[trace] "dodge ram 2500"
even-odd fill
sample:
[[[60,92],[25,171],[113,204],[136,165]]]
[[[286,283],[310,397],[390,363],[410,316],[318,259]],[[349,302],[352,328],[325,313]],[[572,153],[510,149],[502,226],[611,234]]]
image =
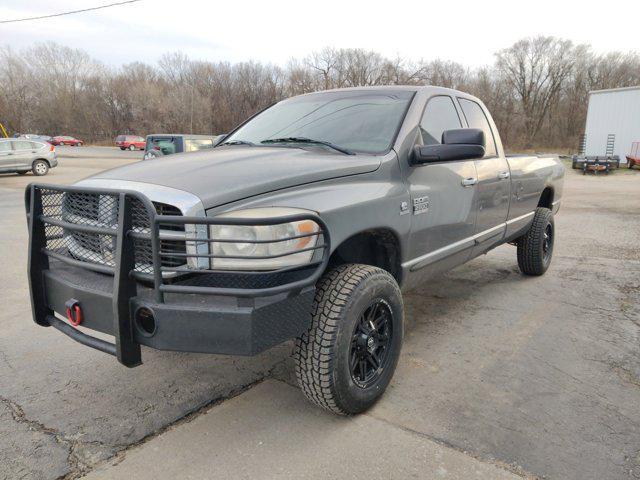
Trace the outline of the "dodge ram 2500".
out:
[[[555,236],[554,217],[560,206],[565,168],[553,157],[505,156],[499,133],[483,102],[462,92],[436,87],[369,87],[318,92],[284,100],[254,116],[222,139],[213,149],[132,164],[100,173],[70,186],[31,184],[25,192],[30,236],[29,276],[33,317],[38,326],[52,326],[78,342],[110,354],[130,368],[141,363],[141,345],[164,350],[252,355],[294,338],[296,373],[303,392],[317,405],[339,414],[359,413],[373,404],[384,392],[395,370],[403,338],[403,302],[401,294],[439,272],[448,270],[505,243],[516,245],[518,266],[524,275],[542,275],[551,263]],[[94,330],[114,337],[108,342],[91,334]]]

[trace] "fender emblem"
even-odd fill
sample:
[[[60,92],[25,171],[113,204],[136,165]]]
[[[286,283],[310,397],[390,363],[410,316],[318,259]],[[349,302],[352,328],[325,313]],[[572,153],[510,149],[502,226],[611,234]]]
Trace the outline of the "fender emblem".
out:
[[[427,213],[429,208],[429,196],[423,196],[419,197],[413,199],[413,214],[416,215]]]

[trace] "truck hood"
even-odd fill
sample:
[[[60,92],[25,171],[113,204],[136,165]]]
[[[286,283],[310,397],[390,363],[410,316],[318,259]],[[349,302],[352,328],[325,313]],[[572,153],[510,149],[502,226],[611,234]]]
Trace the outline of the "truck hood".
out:
[[[317,149],[307,149],[280,147],[229,146],[185,154],[177,154],[138,162],[102,172],[78,183],[95,184],[97,179],[105,187],[112,179],[115,189],[120,182],[133,182],[158,185],[193,194],[199,197],[205,209],[276,190],[329,179],[375,171],[380,165],[381,157],[370,155],[353,155],[335,154]]]

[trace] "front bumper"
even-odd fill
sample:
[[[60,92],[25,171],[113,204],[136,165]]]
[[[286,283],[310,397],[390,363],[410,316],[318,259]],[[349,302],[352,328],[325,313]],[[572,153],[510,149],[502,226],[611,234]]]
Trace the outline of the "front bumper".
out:
[[[152,202],[138,192],[32,184],[27,188],[26,199],[29,227],[29,277],[32,308],[34,321],[41,326],[53,326],[80,343],[116,356],[122,364],[131,367],[141,364],[140,345],[163,350],[242,355],[253,355],[301,334],[309,327],[315,284],[327,265],[330,248],[328,231],[323,221],[315,214],[299,214],[269,219],[222,219],[158,214]],[[316,260],[307,266],[267,272],[227,272],[182,266],[166,266],[165,259],[212,258],[208,247],[214,239],[185,236],[186,253],[165,252],[160,235],[160,225],[183,225],[185,232],[208,231],[208,225],[228,223],[243,224],[275,224],[312,218],[319,225]],[[117,224],[71,223],[70,216],[64,214],[65,195],[97,196],[100,206],[113,205]],[[73,256],[72,244],[65,241],[76,232],[95,235],[102,247],[109,249],[110,264]],[[150,253],[149,271],[139,272],[138,242],[148,242],[145,252]],[[83,328],[113,336],[113,343],[85,333]],[[178,277],[164,275],[177,272]],[[79,330],[74,324],[79,318]]]
[[[303,333],[309,327],[311,307],[315,288],[310,285],[294,295],[283,293],[274,296],[243,299],[225,296],[206,296],[195,294],[168,294],[162,303],[155,301],[152,288],[139,285],[137,295],[129,300],[129,317],[131,321],[133,341],[138,344],[161,350],[240,355],[254,355]],[[113,283],[111,278],[102,274],[79,269],[52,261],[49,269],[43,273],[47,309],[62,316],[66,316],[66,301],[74,298],[82,310],[82,327],[109,335],[113,335],[114,306]],[[147,308],[154,314],[153,329],[137,320],[136,312],[141,308]],[[47,315],[47,322],[56,326],[60,323],[69,324],[58,319],[52,320],[52,313]]]

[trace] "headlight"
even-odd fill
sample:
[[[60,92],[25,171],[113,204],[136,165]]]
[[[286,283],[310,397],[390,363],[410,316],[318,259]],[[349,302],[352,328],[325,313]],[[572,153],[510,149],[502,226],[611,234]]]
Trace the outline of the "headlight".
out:
[[[212,257],[211,264],[211,269],[242,270],[271,270],[310,263],[314,255],[319,250],[305,250],[316,246],[319,234],[311,235],[319,231],[319,225],[310,219],[292,222],[264,226],[226,225],[210,225],[210,232],[211,240],[239,240],[235,242],[211,242],[211,249]],[[215,218],[263,218],[276,217],[310,212],[304,210],[291,208],[270,207],[243,210],[221,214]],[[224,258],[226,257],[248,257],[246,258]]]

